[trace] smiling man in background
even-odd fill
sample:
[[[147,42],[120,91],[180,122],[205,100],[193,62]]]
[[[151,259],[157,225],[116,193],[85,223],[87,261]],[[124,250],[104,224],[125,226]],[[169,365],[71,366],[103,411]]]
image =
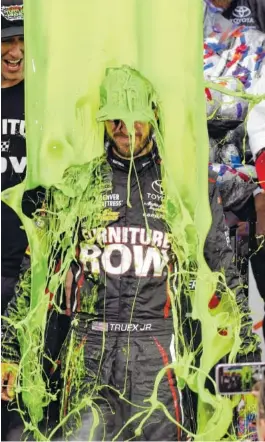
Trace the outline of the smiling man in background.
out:
[[[1,58],[2,116],[1,141],[1,172],[2,170],[1,179],[2,191],[19,184],[25,178],[26,166],[25,118],[24,107],[24,52],[23,7],[22,0],[15,2],[15,5],[7,0],[2,0],[1,11],[1,23],[2,27],[1,38]],[[2,218],[1,225],[2,232],[1,236],[2,246],[1,253],[2,258],[1,262],[2,266],[1,277],[1,309],[3,314],[14,291],[14,287],[17,281],[20,269],[20,265],[27,245],[27,239],[24,231],[20,228],[21,222],[13,210],[2,202],[1,207]]]
[[[25,178],[26,164],[25,124],[24,103],[24,40],[23,17],[23,0],[1,0],[1,81],[2,95],[1,100],[2,110],[1,133],[1,181],[2,191],[19,184]],[[21,263],[27,244],[26,233],[20,228],[21,223],[14,211],[5,204],[1,202],[1,300],[1,312],[2,315],[14,293],[15,285],[18,279]],[[13,413],[7,412],[6,404],[1,404],[2,423],[1,434],[1,440],[6,440],[6,435],[12,419]]]

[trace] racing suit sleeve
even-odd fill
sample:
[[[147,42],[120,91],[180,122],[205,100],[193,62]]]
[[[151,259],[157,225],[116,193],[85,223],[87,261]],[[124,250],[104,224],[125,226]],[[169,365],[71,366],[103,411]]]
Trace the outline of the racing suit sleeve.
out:
[[[2,362],[8,362],[19,363],[20,359],[19,343],[18,340],[17,331],[14,325],[22,320],[28,313],[30,305],[30,257],[26,254],[23,259],[21,267],[21,273],[15,290],[15,294],[9,303],[2,319],[2,339],[1,348]],[[12,324],[8,321],[12,319]]]
[[[261,353],[259,342],[260,342],[258,335],[252,332],[252,328],[253,322],[251,317],[247,298],[240,284],[239,276],[233,260],[233,254],[230,242],[228,227],[226,225],[219,190],[216,184],[215,174],[210,174],[209,179],[209,183],[210,203],[212,215],[212,223],[205,245],[205,258],[207,263],[212,271],[221,271],[225,274],[227,286],[234,292],[238,308],[242,317],[241,322],[240,338],[242,342],[240,350],[237,358],[238,362],[255,361],[260,361]]]

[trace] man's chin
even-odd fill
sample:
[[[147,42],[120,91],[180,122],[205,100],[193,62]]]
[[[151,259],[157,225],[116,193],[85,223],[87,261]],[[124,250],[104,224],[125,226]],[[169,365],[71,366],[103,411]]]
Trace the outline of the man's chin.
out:
[[[130,148],[130,146],[127,148],[124,147],[122,148],[116,145],[117,146],[113,146],[114,150],[115,153],[122,158],[126,159],[130,159],[132,154]],[[138,157],[141,153],[143,151],[144,147],[135,147],[133,151],[133,157]]]
[[[15,72],[16,73],[3,72],[2,70],[2,79],[6,81],[14,82],[18,82],[23,80],[23,71]]]
[[[111,139],[110,141],[110,145],[113,149],[116,154],[121,157],[125,159],[130,159],[132,154],[132,150],[131,152],[132,147],[129,142],[125,141]],[[137,142],[136,144],[133,148],[133,157],[135,157],[139,156],[146,146],[146,143],[140,143],[140,146]]]
[[[130,158],[131,156],[131,152],[129,144],[128,146],[120,146],[116,145],[114,148],[117,154],[122,157],[125,158]]]

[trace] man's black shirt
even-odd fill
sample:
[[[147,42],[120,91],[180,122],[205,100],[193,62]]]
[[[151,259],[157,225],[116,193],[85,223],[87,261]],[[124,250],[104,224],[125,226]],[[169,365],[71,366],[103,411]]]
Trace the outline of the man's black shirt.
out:
[[[2,97],[1,101],[2,105],[1,144],[1,160],[2,168],[1,179],[2,191],[21,183],[25,177],[26,171],[26,153],[25,130],[24,95],[24,80],[18,84],[12,87],[6,88],[2,88]],[[7,277],[14,277],[18,276],[20,266],[27,244],[27,240],[25,232],[21,229],[22,223],[14,211],[1,201],[1,214],[2,218],[1,225],[1,238],[2,244],[1,248],[2,258],[2,266],[1,275]]]

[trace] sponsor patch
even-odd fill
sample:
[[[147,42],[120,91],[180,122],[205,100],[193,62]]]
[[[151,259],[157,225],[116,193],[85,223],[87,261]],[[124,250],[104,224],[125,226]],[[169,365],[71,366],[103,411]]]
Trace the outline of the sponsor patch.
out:
[[[118,332],[136,332],[151,331],[152,329],[152,324],[145,324],[123,323],[109,322],[109,323],[93,321],[92,324],[92,330],[97,331],[102,331],[109,332],[107,331]]]
[[[108,329],[108,323],[102,322],[93,321],[92,324],[92,330],[97,331],[106,331],[107,333]]]
[[[237,6],[234,10],[232,14],[234,17],[238,18],[242,18],[249,17],[251,14],[251,9],[246,6]]]
[[[1,13],[4,18],[9,21],[15,21],[20,20],[21,22],[24,18],[24,16],[23,5],[11,5],[9,6],[1,6]]]

